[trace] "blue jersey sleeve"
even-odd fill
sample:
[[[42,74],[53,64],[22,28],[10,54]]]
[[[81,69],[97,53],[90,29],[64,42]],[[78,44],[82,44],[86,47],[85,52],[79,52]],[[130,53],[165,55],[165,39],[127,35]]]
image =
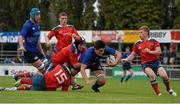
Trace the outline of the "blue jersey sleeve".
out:
[[[91,57],[92,59],[93,51],[92,50],[94,49],[91,48],[87,50],[84,54],[82,59],[82,63],[86,65],[88,65],[90,62]]]
[[[106,47],[106,52],[108,52],[108,54],[114,55],[116,51],[115,49],[108,47]]]
[[[22,35],[24,38],[26,36],[30,29],[30,27],[28,23],[26,22],[23,26],[21,30],[20,35]]]

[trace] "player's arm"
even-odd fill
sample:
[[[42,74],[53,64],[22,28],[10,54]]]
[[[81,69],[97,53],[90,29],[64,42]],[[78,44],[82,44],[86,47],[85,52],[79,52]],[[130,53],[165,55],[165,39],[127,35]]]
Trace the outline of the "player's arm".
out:
[[[38,42],[38,47],[40,51],[43,55],[45,55],[43,51],[41,43],[40,42],[40,38]]]
[[[123,62],[131,61],[135,58],[136,54],[133,50],[130,55],[126,58],[121,60]]]
[[[146,52],[150,54],[159,56],[162,52],[161,53],[161,48],[160,47],[156,47],[155,50],[151,50],[147,48],[143,50],[145,51],[143,52]]]
[[[26,49],[24,47],[23,43],[23,39],[22,35],[19,35],[18,37],[19,49],[18,50],[22,51],[26,51]]]
[[[27,36],[29,29],[30,31],[31,26],[27,24],[24,24],[21,30],[19,35],[18,36],[19,49],[18,50],[22,51],[26,51],[25,46],[24,48],[23,41],[24,37],[26,37],[26,34]]]
[[[50,45],[50,41],[55,34],[55,30],[53,29],[47,34],[49,35],[45,35],[46,46],[49,47]]]
[[[117,51],[116,50],[114,55],[115,57],[115,61],[110,60],[108,63],[109,66],[116,66],[119,62],[121,58],[121,52]]]
[[[80,36],[75,28],[73,26],[73,31],[72,36],[74,39],[79,38],[80,38]]]
[[[86,71],[87,65],[85,64],[81,64],[81,70],[80,68],[81,74],[82,76],[84,81],[85,81],[86,84],[90,84],[94,81],[88,79],[87,75],[85,69]]]

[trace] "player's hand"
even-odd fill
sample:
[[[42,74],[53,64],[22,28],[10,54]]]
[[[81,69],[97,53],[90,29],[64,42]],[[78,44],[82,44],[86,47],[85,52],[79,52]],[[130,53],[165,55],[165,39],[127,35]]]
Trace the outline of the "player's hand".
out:
[[[112,60],[108,60],[107,62],[108,66],[112,67],[118,64],[116,63],[118,62],[116,62]]]
[[[25,51],[27,50],[23,47],[19,47],[19,49],[17,50],[21,51]]]
[[[51,46],[51,43],[50,42],[46,42],[46,46],[49,47]]]
[[[122,64],[123,63],[129,61],[126,59],[121,59]]]
[[[142,51],[148,53],[150,52],[150,49],[146,48]]]
[[[86,84],[90,84],[93,83],[93,80],[89,80],[89,79],[85,81]]]

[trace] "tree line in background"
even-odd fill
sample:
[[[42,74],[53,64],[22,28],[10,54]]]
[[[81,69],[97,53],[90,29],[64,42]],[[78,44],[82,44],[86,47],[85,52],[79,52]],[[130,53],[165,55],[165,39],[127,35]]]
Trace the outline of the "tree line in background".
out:
[[[49,30],[55,26],[58,25],[57,14],[63,11],[68,13],[69,17],[69,24],[74,25],[77,29],[82,30],[95,30],[99,29],[104,30],[110,30],[137,29],[143,25],[148,25],[152,29],[180,29],[180,0],[0,0],[1,4],[0,5],[0,31],[20,31],[21,28],[25,20],[29,18],[29,12],[32,7],[36,7],[40,8],[41,12],[42,21],[41,22],[41,30]],[[97,5],[99,12],[94,12],[94,8],[93,4],[98,1],[100,5]]]

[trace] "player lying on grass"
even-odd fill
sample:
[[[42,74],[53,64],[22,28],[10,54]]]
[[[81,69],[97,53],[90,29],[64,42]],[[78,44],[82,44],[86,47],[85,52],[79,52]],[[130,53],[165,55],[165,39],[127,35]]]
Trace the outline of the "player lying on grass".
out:
[[[81,63],[79,62],[78,61],[78,57],[86,50],[85,45],[85,40],[82,38],[78,38],[80,39],[77,39],[71,44],[67,47],[64,48],[57,53],[52,55],[52,61],[53,65],[50,65],[50,67],[46,69],[46,73],[47,72],[51,71],[54,67],[60,64],[63,65],[61,64],[65,64],[67,65],[70,70],[71,68],[71,75],[74,76],[80,71],[80,67]],[[84,87],[80,85],[75,83],[74,78],[72,78],[72,90],[82,89]],[[22,80],[20,81],[22,82],[17,81],[15,85],[16,85],[16,88],[19,84],[17,83],[26,84],[31,84],[29,80],[30,79],[24,79]],[[19,73],[15,74],[15,80],[19,79],[21,77],[26,76],[29,74],[27,73]]]
[[[144,71],[149,78],[150,80],[150,82],[157,96],[158,96],[162,95],[159,90],[157,81],[156,80],[157,76],[160,76],[163,80],[164,83],[166,87],[167,92],[173,96],[177,96],[176,92],[175,92],[170,88],[169,79],[164,68],[160,66],[159,55],[160,57],[161,51],[161,50],[159,42],[154,39],[150,39],[149,36],[150,30],[147,26],[143,26],[139,28],[140,32],[140,39],[142,40],[137,41],[134,45],[131,54],[126,58],[121,60],[124,62],[131,61],[133,60],[138,53],[141,57],[141,64]]]
[[[99,40],[97,40],[94,45],[94,47],[92,47],[88,48],[86,52],[83,54],[81,58],[80,58],[82,62],[81,67],[81,73],[84,80],[86,84],[90,84],[94,81],[88,79],[87,75],[85,71],[85,69],[89,68],[92,73],[97,77],[97,80],[93,86],[91,87],[93,91],[98,92],[100,92],[99,87],[100,87],[104,86],[106,81],[105,80],[105,73],[103,68],[102,61],[103,57],[108,57],[106,56],[111,55],[115,56],[115,60],[113,61],[111,60],[107,61],[107,63],[109,66],[113,66],[117,65],[119,61],[121,58],[121,54],[120,52],[115,50],[115,49],[108,47],[106,47],[105,43],[103,41]]]
[[[61,91],[68,91],[68,87],[70,86],[71,82],[71,77],[72,79],[70,72],[70,71],[66,66],[62,65],[61,66],[60,64],[56,66],[52,71],[48,72],[47,73],[43,75],[42,73],[38,72],[37,73],[33,72],[28,74],[29,73],[25,74],[27,75],[23,74],[21,75],[25,75],[24,77],[29,77],[30,79],[30,83],[33,85],[22,85],[18,87],[6,88],[2,88],[1,86],[0,90],[2,91],[3,90],[32,90],[49,91],[53,91],[57,89],[58,88],[62,87]],[[24,78],[23,78],[18,81],[24,81],[22,80],[26,78]]]

